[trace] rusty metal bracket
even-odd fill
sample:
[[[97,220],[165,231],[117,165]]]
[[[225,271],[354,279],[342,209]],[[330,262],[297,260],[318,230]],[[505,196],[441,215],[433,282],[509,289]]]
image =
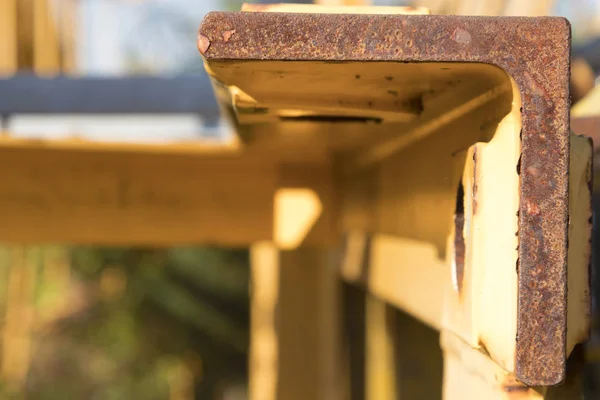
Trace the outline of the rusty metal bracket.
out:
[[[285,133],[294,137],[294,127],[326,127],[313,133],[329,131],[336,121],[346,128],[349,136],[366,129],[372,130],[380,140],[364,139],[352,147],[326,147],[325,154],[346,154],[346,166],[362,168],[376,164],[416,141],[398,143],[397,135],[386,134],[383,127],[390,117],[385,110],[396,112],[399,119],[392,122],[420,128],[419,134],[426,135],[423,128],[427,118],[423,109],[428,89],[439,94],[443,91],[428,79],[397,108],[372,107],[376,99],[367,99],[363,105],[358,97],[353,97],[354,104],[331,107],[284,82],[290,77],[300,86],[310,81],[311,67],[291,69],[291,65],[313,62],[326,67],[350,63],[367,65],[367,69],[382,63],[393,63],[399,72],[412,65],[440,63],[442,79],[452,78],[452,65],[475,63],[496,66],[506,73],[518,88],[513,95],[521,98],[521,156],[517,168],[520,175],[518,217],[518,299],[515,372],[519,380],[529,385],[555,385],[565,378],[567,315],[567,239],[568,217],[570,28],[568,21],[561,18],[512,18],[421,15],[377,15],[214,12],[206,16],[199,30],[198,43],[222,105],[232,115],[249,152],[259,146],[269,134],[275,140]],[[466,113],[502,95],[506,90],[501,87],[491,87],[484,98],[472,96],[457,104]],[[305,141],[295,141],[290,146],[300,153],[310,147]],[[389,95],[396,96],[398,89],[390,87],[395,76],[382,76],[390,84]],[[453,122],[452,106],[445,106],[451,112],[441,119],[444,124]],[[283,162],[297,161],[303,157],[280,155]],[[357,82],[365,78],[357,72],[351,76]],[[503,115],[508,111],[497,105],[492,107]],[[415,73],[415,86],[419,86],[419,74]],[[404,81],[407,91],[415,89]],[[244,74],[248,75],[245,81],[237,79]],[[290,114],[300,108],[305,113]],[[368,112],[370,108],[378,108],[377,112]],[[298,125],[289,125],[293,118]]]

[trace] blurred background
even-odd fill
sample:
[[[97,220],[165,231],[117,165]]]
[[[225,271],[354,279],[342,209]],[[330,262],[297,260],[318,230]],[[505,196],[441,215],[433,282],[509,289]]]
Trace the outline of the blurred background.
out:
[[[249,257],[247,249],[189,248],[162,249],[73,247],[67,244],[35,246],[0,245],[0,399],[178,399],[237,400],[247,399],[249,324]],[[196,47],[196,30],[204,15],[211,10],[240,10],[242,0],[0,0],[0,131],[5,136],[20,138],[64,138],[77,133],[78,137],[95,142],[137,142],[159,144],[206,139],[224,139],[230,134],[218,117],[218,111]],[[496,0],[346,1],[340,0],[321,3],[426,6],[435,14],[492,15],[561,15],[570,19],[573,29],[573,102],[580,116],[599,114],[597,85],[600,72],[600,0]],[[600,358],[591,343],[588,357],[590,368],[588,383],[590,398],[596,398],[594,365]],[[433,332],[413,321],[413,336],[436,336]],[[433,368],[415,361],[416,371]],[[431,357],[439,364],[441,354],[433,350]],[[397,311],[399,323],[410,318]],[[440,388],[432,384],[432,393]]]

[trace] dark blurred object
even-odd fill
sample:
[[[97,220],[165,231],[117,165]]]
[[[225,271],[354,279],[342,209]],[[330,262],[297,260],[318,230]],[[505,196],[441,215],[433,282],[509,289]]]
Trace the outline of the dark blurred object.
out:
[[[591,292],[592,308],[592,313],[590,339],[584,344],[585,354],[585,375],[584,382],[586,399],[600,399],[600,314],[598,304],[598,293],[600,293],[600,281],[598,272],[600,271],[600,258],[598,257],[600,248],[600,228],[598,225],[598,215],[600,215],[600,197],[597,190],[598,186],[600,159],[600,116],[594,116],[590,117],[573,117],[571,120],[571,130],[578,135],[584,135],[591,138],[594,142],[595,155],[594,156],[594,194],[592,200],[593,214],[592,223],[593,227],[592,240],[591,283],[592,288]]]
[[[0,79],[0,115],[23,114],[31,113],[46,114],[56,113],[60,114],[149,113],[197,113],[202,115],[205,120],[215,122],[219,117],[219,111],[215,100],[211,93],[210,83],[205,73],[195,75],[185,75],[167,78],[151,77],[107,78],[68,78],[62,77],[50,79],[39,78],[33,75],[19,75],[6,79]]]
[[[590,66],[593,71],[595,76],[600,75],[600,38],[596,38],[586,42],[585,44],[573,47],[573,59],[577,59],[581,58],[585,60]]]
[[[572,59],[571,68],[571,100],[572,104],[576,103],[583,98],[594,88],[596,76],[593,70],[585,58],[580,57]]]

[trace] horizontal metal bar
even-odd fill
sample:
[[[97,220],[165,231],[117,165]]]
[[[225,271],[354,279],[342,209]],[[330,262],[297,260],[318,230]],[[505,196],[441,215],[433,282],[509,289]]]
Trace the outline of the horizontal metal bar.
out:
[[[65,77],[43,78],[27,74],[0,80],[0,115],[7,116],[14,114],[31,114],[59,113],[68,114],[147,113],[200,113],[204,120],[210,123],[217,121],[219,117],[219,112],[209,80],[205,74],[159,78],[155,77],[132,77],[118,78],[96,77],[71,78]]]

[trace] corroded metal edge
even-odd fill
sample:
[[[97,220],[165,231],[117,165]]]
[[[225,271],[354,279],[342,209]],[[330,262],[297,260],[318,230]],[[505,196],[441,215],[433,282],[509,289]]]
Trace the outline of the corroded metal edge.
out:
[[[207,60],[367,61],[426,62],[480,62],[496,65],[508,73],[519,87],[522,104],[522,151],[520,167],[521,186],[520,191],[518,270],[518,317],[516,347],[516,374],[521,381],[532,386],[545,386],[557,384],[564,380],[566,360],[566,281],[568,205],[570,36],[570,24],[566,19],[553,17],[479,17],[445,16],[289,14],[281,13],[216,13],[207,14],[200,28],[199,38],[211,44],[203,54]],[[236,34],[227,41],[223,40],[223,33],[234,29]]]

